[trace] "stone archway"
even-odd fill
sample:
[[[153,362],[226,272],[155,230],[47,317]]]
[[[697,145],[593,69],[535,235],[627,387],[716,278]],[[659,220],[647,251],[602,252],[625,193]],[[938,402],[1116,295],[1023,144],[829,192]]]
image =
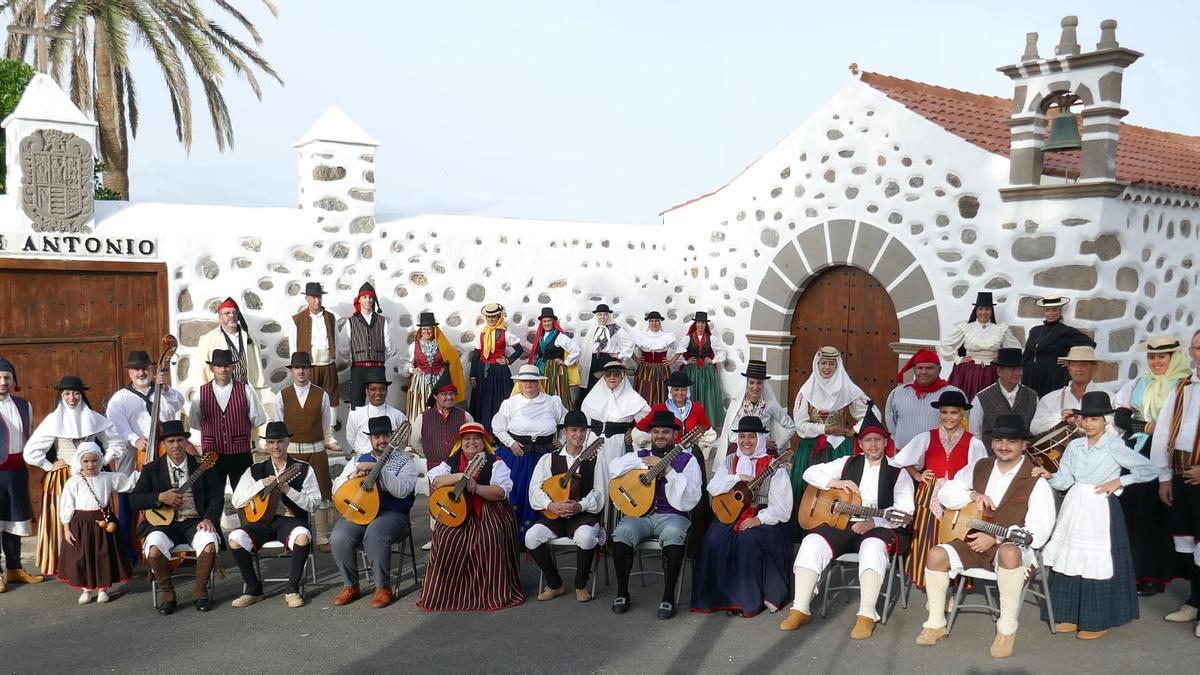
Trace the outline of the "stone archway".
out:
[[[936,344],[940,336],[940,319],[931,283],[913,254],[904,243],[885,230],[869,223],[847,219],[837,219],[806,229],[777,251],[758,287],[752,312],[749,338],[750,358],[765,360],[777,396],[784,402],[791,392],[789,372],[794,338],[791,330],[796,303],[809,283],[828,267],[848,265],[868,272],[887,292],[895,309],[900,339],[892,345],[897,354],[897,363],[920,347]]]

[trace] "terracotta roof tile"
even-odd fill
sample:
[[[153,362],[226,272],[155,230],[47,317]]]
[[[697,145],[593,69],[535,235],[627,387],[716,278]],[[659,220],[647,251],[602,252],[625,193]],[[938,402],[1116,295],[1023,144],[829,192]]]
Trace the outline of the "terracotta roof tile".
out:
[[[1007,157],[1009,153],[1010,132],[1007,124],[1011,111],[1011,100],[956,90],[865,71],[860,80],[956,135],[986,150]],[[1117,159],[1117,179],[1150,188],[1200,194],[1200,138],[1121,123]],[[1079,151],[1046,154],[1044,165],[1045,174],[1061,176],[1078,176],[1081,162]]]

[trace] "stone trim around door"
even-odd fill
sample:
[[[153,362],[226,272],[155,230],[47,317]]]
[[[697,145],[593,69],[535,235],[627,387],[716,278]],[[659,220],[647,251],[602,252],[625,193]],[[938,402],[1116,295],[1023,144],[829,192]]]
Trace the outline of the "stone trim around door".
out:
[[[808,282],[826,268],[839,265],[855,266],[873,275],[888,292],[896,309],[900,332],[899,345],[936,345],[941,336],[940,321],[936,300],[928,277],[906,245],[884,229],[865,222],[846,219],[835,219],[805,230],[779,249],[769,265],[757,289],[747,338],[750,346],[750,358],[766,361],[771,384],[782,402],[787,396],[791,346],[793,341],[790,329],[794,308]]]

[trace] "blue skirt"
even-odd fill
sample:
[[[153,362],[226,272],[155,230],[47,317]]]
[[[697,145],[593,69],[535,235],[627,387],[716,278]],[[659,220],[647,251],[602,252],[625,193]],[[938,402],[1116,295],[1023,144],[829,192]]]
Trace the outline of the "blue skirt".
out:
[[[525,532],[542,516],[542,512],[532,508],[529,501],[529,491],[532,475],[540,458],[544,453],[544,449],[525,446],[522,457],[517,457],[506,447],[497,448],[497,455],[510,470],[513,486],[508,498],[513,506],[517,525],[519,546],[523,549]]]
[[[492,420],[503,401],[511,397],[513,385],[509,366],[498,364],[488,364],[477,361],[473,364],[470,376],[476,379],[476,385],[473,390],[469,407],[469,411],[475,421],[483,425],[490,433],[492,429]]]
[[[726,610],[739,612],[746,617],[755,616],[765,608],[774,611],[784,606],[793,593],[792,548],[787,524],[764,525],[738,533],[729,525],[714,522],[707,531],[699,557],[696,562],[692,587],[691,610],[704,613]]]
[[[1113,575],[1109,579],[1099,580],[1065,575],[1050,569],[1050,592],[1056,621],[1077,624],[1080,631],[1100,631],[1128,623],[1140,617],[1134,568],[1124,519],[1118,498],[1109,496],[1108,500],[1110,525],[1109,535],[1112,554]]]

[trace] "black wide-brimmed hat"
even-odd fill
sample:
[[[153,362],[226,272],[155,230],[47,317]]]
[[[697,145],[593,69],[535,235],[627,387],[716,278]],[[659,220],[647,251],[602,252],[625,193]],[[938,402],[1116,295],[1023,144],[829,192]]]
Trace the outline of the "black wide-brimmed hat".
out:
[[[232,351],[225,349],[214,349],[211,354],[209,360],[205,362],[210,366],[231,366],[235,364]]]
[[[1023,351],[1019,348],[1001,348],[997,350],[997,357],[993,364],[998,367],[1023,367]]]
[[[648,425],[649,429],[660,428],[664,428],[668,427],[676,430],[680,430],[680,425],[675,415],[668,410],[655,410]]]
[[[75,375],[66,375],[61,378],[59,382],[55,387],[56,391],[85,391],[89,390],[80,377]]]
[[[607,304],[601,303],[595,307],[592,314],[599,313],[607,313],[611,314],[611,310]]]
[[[558,318],[555,314],[552,307],[543,307],[539,316],[538,315],[538,320],[544,319],[548,318],[553,320],[557,320]]]
[[[168,420],[163,422],[158,438],[162,440],[173,437],[187,437],[190,435],[181,420]]]
[[[666,383],[667,387],[690,387],[693,383],[684,371],[680,370],[671,373]]]
[[[1115,413],[1108,393],[1103,391],[1093,391],[1084,393],[1080,403],[1080,408],[1074,410],[1074,413],[1083,417],[1100,417]]]
[[[747,361],[746,371],[742,373],[743,377],[750,379],[767,380],[771,379],[766,370],[766,362],[761,360],[752,360]]]
[[[570,410],[564,417],[562,422],[557,425],[558,430],[570,427],[589,427],[589,422],[586,415],[582,411],[576,410]]]
[[[705,311],[698,311],[694,313],[693,322],[700,322],[707,323],[709,320],[708,313]]]
[[[978,307],[994,307],[995,305],[993,299],[993,293],[989,291],[979,291],[973,306]]]
[[[957,390],[948,389],[941,392],[938,399],[930,404],[933,408],[938,409],[945,407],[957,407],[965,410],[969,410],[974,407],[967,401],[965,396],[962,392]]]
[[[995,421],[991,433],[992,438],[1013,439],[1029,439],[1033,435],[1029,432],[1027,423],[1023,417],[1019,415],[1009,414],[998,415]]]
[[[148,368],[153,364],[148,352],[143,350],[130,350],[128,355],[126,368],[131,369],[135,369]]]
[[[644,315],[644,320],[657,320],[661,321],[665,319],[656,309]]]
[[[289,369],[304,368],[309,368],[313,367],[313,362],[311,356],[308,352],[299,351],[292,353],[290,361],[286,367]]]
[[[280,420],[275,422],[270,422],[266,425],[266,429],[263,437],[268,440],[289,438],[293,435],[289,431],[287,425]]]
[[[738,433],[746,432],[759,433],[768,433],[760,417],[747,415],[740,418],[737,427],[733,430]]]
[[[421,312],[419,315],[419,319],[417,325],[419,327],[430,327],[439,325],[433,312]]]
[[[304,292],[304,296],[321,297],[325,294],[319,282],[307,282],[305,286]]]
[[[389,435],[394,433],[391,418],[385,415],[373,417],[368,420],[367,430],[362,433],[369,436],[385,434]]]

